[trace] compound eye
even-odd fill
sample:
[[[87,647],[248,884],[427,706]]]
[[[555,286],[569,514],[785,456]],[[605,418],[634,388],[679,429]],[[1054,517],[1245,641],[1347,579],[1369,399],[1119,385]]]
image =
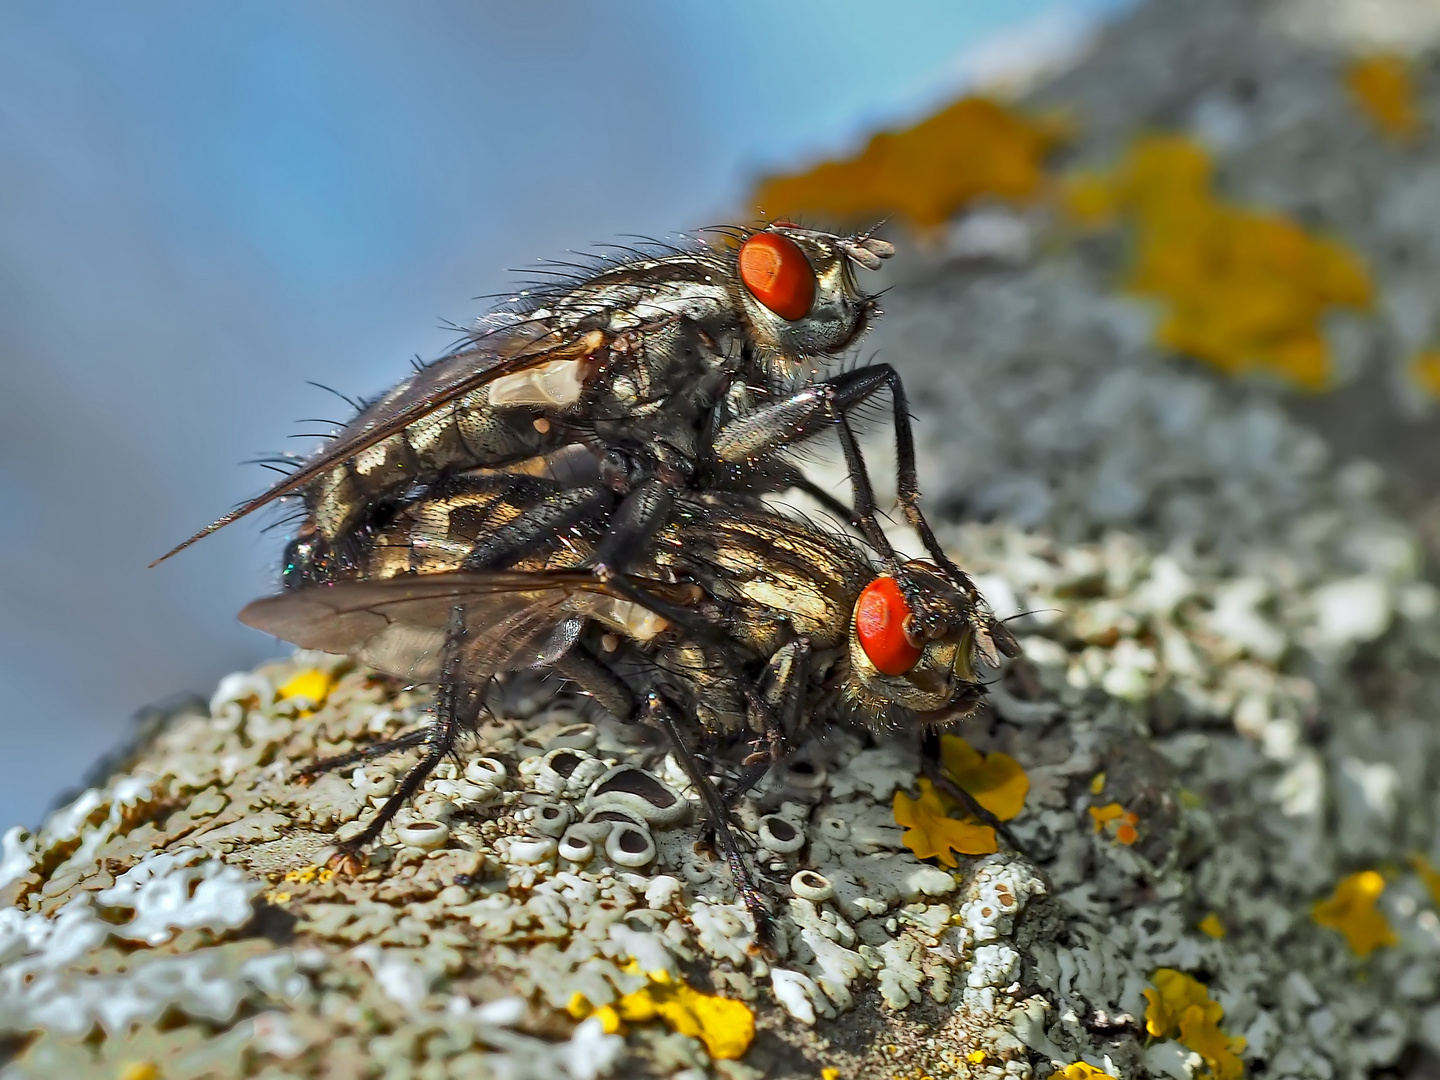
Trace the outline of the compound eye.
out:
[[[815,299],[816,285],[814,272],[803,251],[792,239],[776,233],[762,232],[751,236],[741,246],[738,256],[740,280],[757,300],[775,314],[789,321],[797,321],[809,313]]]
[[[905,634],[904,623],[911,613],[895,578],[879,576],[863,590],[856,604],[855,621],[857,636],[866,655],[878,671],[887,676],[903,675],[916,665],[924,649],[912,645]]]

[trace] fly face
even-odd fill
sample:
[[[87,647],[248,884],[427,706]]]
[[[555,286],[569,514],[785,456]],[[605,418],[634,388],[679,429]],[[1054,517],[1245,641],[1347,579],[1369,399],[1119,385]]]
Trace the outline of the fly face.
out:
[[[844,348],[863,332],[875,308],[874,297],[859,290],[854,271],[856,266],[877,270],[881,260],[895,253],[892,245],[866,236],[844,238],[779,222],[746,238],[737,250],[735,272],[741,286],[737,295],[756,341],[787,359],[834,353]]]
[[[876,577],[857,597],[847,640],[850,669],[843,691],[852,708],[875,722],[893,722],[903,713],[917,714],[921,720],[942,723],[959,719],[975,708],[984,692],[976,662],[982,658],[993,667],[999,663],[992,649],[987,653],[980,638],[986,633],[971,601],[931,564],[911,560],[903,568],[912,586],[923,593],[932,611],[949,612],[950,631],[917,643],[911,632],[912,614],[896,579],[886,576]]]

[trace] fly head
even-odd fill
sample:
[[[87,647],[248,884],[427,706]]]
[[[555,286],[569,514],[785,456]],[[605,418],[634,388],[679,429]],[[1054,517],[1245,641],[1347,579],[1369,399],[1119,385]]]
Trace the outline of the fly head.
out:
[[[859,288],[855,268],[874,270],[895,251],[891,244],[866,236],[841,237],[785,223],[777,223],[751,234],[741,243],[736,254],[739,301],[754,338],[760,345],[791,358],[840,352],[861,334],[875,310],[875,297]]]

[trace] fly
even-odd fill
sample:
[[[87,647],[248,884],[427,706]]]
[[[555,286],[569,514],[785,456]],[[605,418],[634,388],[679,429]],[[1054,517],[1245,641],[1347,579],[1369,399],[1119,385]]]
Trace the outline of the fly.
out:
[[[770,513],[746,498],[709,494],[680,501],[627,574],[603,582],[583,568],[607,533],[603,518],[553,533],[502,568],[480,568],[476,558],[510,522],[529,520],[574,493],[570,483],[530,475],[494,474],[455,478],[354,533],[343,561],[328,546],[301,539],[290,546],[286,592],[247,605],[241,621],[306,648],[346,654],[404,681],[438,684],[436,720],[424,729],[308,767],[309,775],[355,763],[391,751],[423,744],[425,752],[364,832],[340,847],[339,864],[352,866],[465,731],[477,726],[487,683],[508,671],[535,669],[557,672],[622,720],[647,722],[663,731],[699,794],[742,897],[763,926],[766,912],[728,828],[724,802],[693,756],[693,739],[753,739],[749,784],[818,722],[926,728],[949,724],[972,713],[984,695],[979,666],[999,663],[993,638],[977,633],[971,602],[933,563],[910,561],[904,571],[925,587],[932,609],[947,614],[948,632],[915,645],[904,631],[912,613],[894,577],[877,571],[869,554],[854,541],[827,529]]]
[[[945,612],[932,608],[924,582],[913,581],[881,530],[848,416],[882,389],[889,391],[897,446],[899,503],[932,560],[969,597],[978,629],[987,633],[993,623],[970,579],[947,558],[920,510],[913,438],[903,386],[893,367],[875,363],[818,380],[818,367],[859,338],[876,312],[876,298],[858,288],[856,270],[876,270],[895,248],[868,234],[839,236],[777,222],[758,230],[732,229],[733,247],[694,246],[633,253],[555,288],[536,292],[481,320],[462,347],[412,375],[364,409],[315,454],[264,493],[206,527],[162,558],[267,504],[295,495],[305,499],[307,533],[338,547],[379,508],[447,477],[477,468],[498,469],[572,445],[585,445],[605,464],[604,483],[617,497],[609,538],[598,547],[590,570],[601,580],[625,573],[625,559],[661,527],[675,498],[688,491],[727,490],[776,491],[799,486],[857,525],[894,575],[912,611],[906,632],[913,646],[948,631]],[[810,483],[782,457],[786,449],[832,426],[839,432],[856,497],[847,507]],[[546,529],[562,529],[595,509],[588,503],[544,522]]]

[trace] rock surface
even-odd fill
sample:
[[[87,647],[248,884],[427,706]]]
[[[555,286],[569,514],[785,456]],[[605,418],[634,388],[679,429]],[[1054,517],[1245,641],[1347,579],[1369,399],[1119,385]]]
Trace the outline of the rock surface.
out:
[[[950,248],[919,260],[891,294],[875,342],[905,373],[919,421],[930,504],[971,519],[945,538],[1018,632],[1027,652],[993,686],[992,709],[961,731],[977,749],[1010,754],[1030,777],[1026,810],[1009,824],[1021,848],[943,866],[906,849],[891,800],[917,783],[913,745],[835,732],[739,810],[780,925],[782,959],[772,966],[746,950],[751,929],[722,868],[693,850],[699,827],[682,773],[636,730],[516,700],[387,832],[374,869],[351,881],[318,869],[327,847],[373,813],[409,759],[397,757],[301,789],[285,778],[294,764],[403,730],[422,716],[425,700],[316,654],[227,678],[206,707],[180,709],[104,782],[55,814],[35,837],[13,828],[0,845],[0,1041],[7,1077],[695,1077],[1077,1077],[1201,1076],[1359,1077],[1440,1048],[1440,806],[1433,794],[1440,757],[1440,602],[1423,575],[1423,535],[1393,507],[1384,469],[1345,458],[1293,418],[1274,386],[1222,382],[1153,348],[1149,310],[1115,293],[1116,253],[1102,244],[1065,242],[1047,213],[984,209],[955,226]],[[1339,357],[1417,415],[1427,404],[1401,377],[1403,359],[1440,325],[1430,284],[1440,255],[1440,160],[1433,139],[1401,151],[1376,140],[1337,87],[1360,3],[1211,2],[1142,8],[1036,100],[1067,103],[1081,127],[1076,159],[1110,160],[1147,127],[1187,128],[1213,145],[1228,194],[1298,215],[1343,237],[1367,257],[1381,299],[1372,312],[1327,326]],[[1391,4],[1390,24],[1414,16],[1407,47],[1430,48],[1424,5]],[[613,1032],[628,1000],[660,1014]],[[1422,112],[1440,93],[1422,64]]]

